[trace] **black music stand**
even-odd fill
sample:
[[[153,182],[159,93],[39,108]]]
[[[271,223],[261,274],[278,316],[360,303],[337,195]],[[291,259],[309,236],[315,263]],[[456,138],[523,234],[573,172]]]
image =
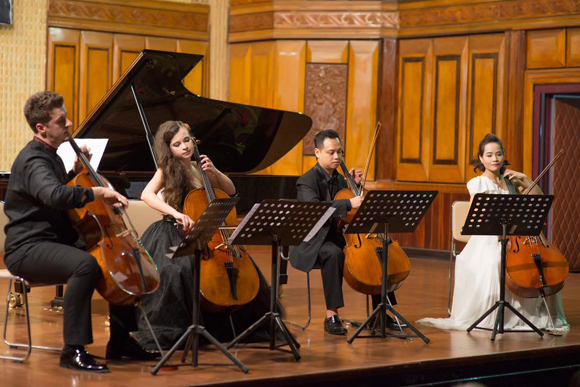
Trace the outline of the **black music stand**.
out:
[[[388,244],[390,243],[388,236],[389,232],[405,233],[414,231],[433,201],[438,192],[434,191],[384,191],[374,190],[368,192],[363,202],[345,231],[350,234],[384,232],[381,256],[382,269],[381,302],[347,342],[351,344],[374,318],[379,313],[379,329],[381,338],[387,337],[386,328],[386,311],[390,312],[397,318],[401,320],[419,337],[427,344],[431,341],[399,313],[387,301]],[[375,337],[373,328],[372,336],[360,336],[363,337]],[[389,334],[389,336],[401,337],[401,336]]]
[[[299,344],[290,332],[280,317],[277,309],[278,287],[278,263],[281,246],[295,246],[312,238],[330,217],[335,210],[329,203],[301,202],[290,200],[264,200],[260,204],[256,204],[236,229],[229,241],[235,245],[271,245],[272,249],[271,266],[271,288],[270,311],[266,313],[257,321],[227,345],[228,350],[264,323],[270,322],[270,350],[280,349],[280,346],[288,345],[297,362],[300,358],[298,351]],[[287,343],[276,346],[276,327],[280,330]]]
[[[554,198],[554,195],[518,195],[484,194],[475,194],[465,224],[462,229],[462,235],[494,235],[501,236],[500,298],[495,304],[472,324],[466,331],[471,332],[474,328],[483,329],[476,326],[495,310],[499,307],[492,332],[491,341],[495,340],[497,333],[504,333],[504,311],[506,307],[543,338],[543,333],[533,324],[505,300],[506,248],[508,235],[533,236],[540,234]]]
[[[184,353],[181,360],[184,364],[189,349],[193,344],[191,366],[198,367],[199,334],[204,337],[241,369],[246,374],[249,369],[243,364],[206,330],[200,323],[200,262],[203,249],[212,238],[219,226],[221,226],[239,199],[235,198],[219,199],[212,201],[179,245],[175,249],[172,254],[168,254],[170,258],[174,258],[186,256],[192,256],[193,262],[193,320],[192,324],[168,352],[150,372],[155,376],[159,370],[187,339]]]

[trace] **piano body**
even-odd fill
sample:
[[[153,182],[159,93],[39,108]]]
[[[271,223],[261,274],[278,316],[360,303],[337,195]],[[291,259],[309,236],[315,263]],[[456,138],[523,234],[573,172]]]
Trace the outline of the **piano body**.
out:
[[[240,175],[258,171],[271,165],[294,147],[310,129],[313,120],[303,114],[209,99],[193,94],[184,87],[182,80],[203,57],[199,55],[144,50],[74,133],[74,138],[105,138],[109,140],[98,171],[110,180],[117,190],[131,198],[139,198],[141,190],[157,169],[152,149],[153,139],[159,125],[168,120],[178,120],[189,124],[195,137],[200,141],[200,152],[209,156],[217,168],[231,176],[243,200],[238,211],[242,214],[254,204],[265,198],[295,198],[295,177],[282,178],[276,177],[244,176]],[[252,187],[252,182],[260,184],[259,187]],[[250,193],[259,196],[248,197]]]

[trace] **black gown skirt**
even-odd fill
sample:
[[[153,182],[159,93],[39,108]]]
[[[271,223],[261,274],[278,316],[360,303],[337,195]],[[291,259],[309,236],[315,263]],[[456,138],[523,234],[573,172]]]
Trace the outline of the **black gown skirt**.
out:
[[[162,220],[153,223],[143,234],[141,242],[156,264],[159,270],[161,280],[159,289],[153,293],[143,297],[142,302],[144,310],[159,342],[163,349],[170,349],[192,323],[193,279],[193,266],[191,257],[181,257],[170,260],[166,255],[172,246],[177,246],[183,238],[183,231],[176,226],[175,219],[167,216]],[[270,299],[270,288],[260,270],[256,267],[260,280],[260,288],[258,294],[254,300],[233,312],[213,313],[202,311],[201,323],[211,335],[221,342],[229,342],[269,311]],[[139,322],[139,330],[134,335],[140,343],[147,349],[157,349],[144,317],[140,315]],[[269,324],[264,324],[243,341],[248,342],[269,341]],[[277,307],[282,314],[280,303]]]

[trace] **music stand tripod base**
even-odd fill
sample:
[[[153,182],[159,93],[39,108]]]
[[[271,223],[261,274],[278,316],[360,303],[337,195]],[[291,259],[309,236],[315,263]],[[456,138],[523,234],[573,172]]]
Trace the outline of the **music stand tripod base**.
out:
[[[476,326],[498,308],[492,331],[491,341],[495,341],[496,334],[510,332],[504,330],[505,307],[513,313],[542,338],[544,336],[543,332],[505,300],[505,288],[506,262],[508,235],[529,236],[539,235],[549,212],[554,196],[550,195],[518,195],[484,194],[475,194],[461,235],[496,235],[501,236],[500,296],[498,301],[471,325],[466,332],[471,332],[474,328],[483,329]]]
[[[383,245],[381,253],[382,280],[381,287],[381,302],[370,315],[347,341],[350,345],[370,323],[374,321],[375,316],[379,315],[379,330],[381,338],[390,337],[406,338],[408,335],[387,334],[386,329],[386,311],[390,312],[398,319],[402,321],[420,338],[427,344],[431,341],[391,306],[387,301],[388,259],[389,232],[413,232],[437,195],[437,191],[381,191],[377,190],[368,192],[361,206],[346,229],[345,233],[357,234],[383,232]],[[373,328],[373,335],[360,337],[375,338]]]
[[[289,331],[277,310],[278,288],[278,263],[280,256],[281,246],[299,245],[303,240],[309,240],[320,228],[335,210],[327,203],[300,202],[287,200],[264,200],[263,202],[254,206],[230,238],[230,242],[235,245],[271,245],[271,288],[270,311],[266,313],[257,321],[228,344],[227,349],[231,348],[263,324],[270,323],[270,350],[281,350],[280,346],[276,346],[276,330],[280,331],[285,340],[282,346],[287,345],[297,362],[301,357],[298,351],[300,346],[296,339]]]
[[[156,375],[173,354],[186,342],[185,350],[180,362],[185,363],[188,351],[192,346],[192,360],[190,364],[194,367],[198,367],[199,335],[204,337],[215,346],[246,374],[250,370],[242,363],[206,330],[200,323],[200,277],[202,249],[209,241],[240,198],[229,198],[225,199],[217,199],[211,202],[202,215],[171,256],[172,259],[177,257],[192,256],[194,261],[193,266],[193,323],[151,371],[151,374]]]

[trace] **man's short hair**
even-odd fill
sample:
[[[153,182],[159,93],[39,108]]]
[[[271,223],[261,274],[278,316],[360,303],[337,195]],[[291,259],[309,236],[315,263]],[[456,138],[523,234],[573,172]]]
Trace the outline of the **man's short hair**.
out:
[[[46,125],[50,120],[52,111],[56,108],[61,108],[64,104],[64,100],[61,94],[50,91],[41,91],[43,92],[38,92],[29,97],[25,104],[24,110],[24,114],[29,125],[32,129],[34,133],[37,133],[36,124],[39,123]]]
[[[314,140],[314,144],[315,148],[320,149],[322,149],[324,144],[324,140],[327,138],[340,140],[339,136],[337,132],[331,129],[327,129],[321,131],[315,135]]]

